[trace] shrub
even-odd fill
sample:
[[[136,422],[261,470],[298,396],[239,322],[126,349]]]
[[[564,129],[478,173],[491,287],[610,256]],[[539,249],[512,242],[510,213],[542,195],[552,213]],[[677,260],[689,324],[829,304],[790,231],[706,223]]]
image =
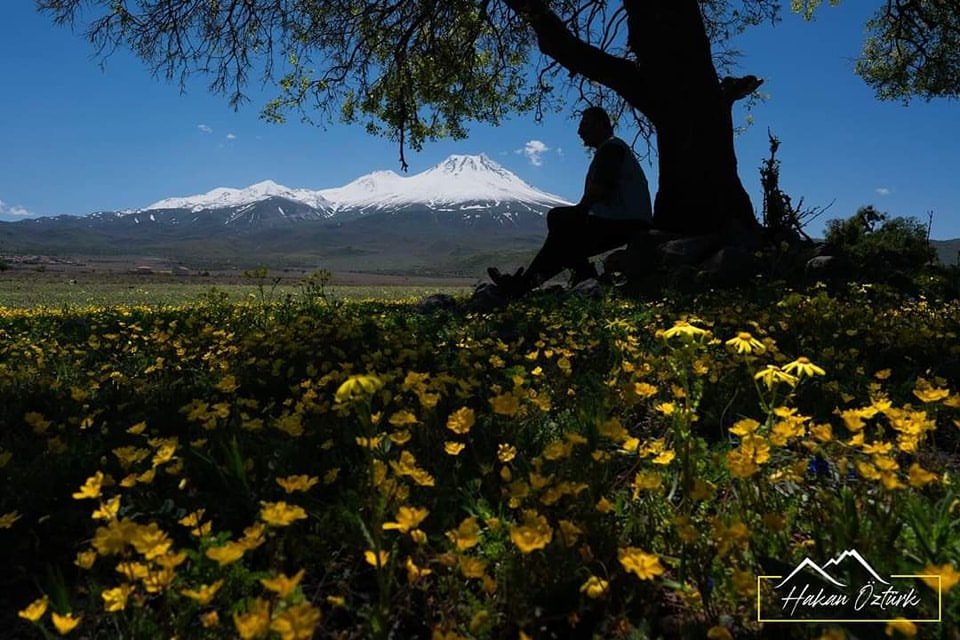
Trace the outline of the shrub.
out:
[[[914,274],[936,260],[936,252],[929,242],[927,229],[917,218],[891,217],[870,205],[860,208],[854,216],[845,220],[829,220],[827,226],[826,241],[830,249],[849,259],[858,272],[869,273],[872,278],[882,281],[897,273]]]

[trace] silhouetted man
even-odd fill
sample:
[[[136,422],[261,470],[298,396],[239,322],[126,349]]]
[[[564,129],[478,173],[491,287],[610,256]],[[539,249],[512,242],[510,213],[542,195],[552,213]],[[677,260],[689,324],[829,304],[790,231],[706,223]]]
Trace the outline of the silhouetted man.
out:
[[[597,149],[586,176],[583,196],[576,205],[552,208],[547,214],[548,235],[541,249],[526,270],[520,268],[515,274],[502,274],[495,266],[487,269],[492,281],[508,296],[517,298],[568,268],[572,270],[571,285],[599,275],[588,258],[626,244],[635,234],[651,226],[652,210],[648,184],[645,175],[629,145],[613,134],[613,128],[607,112],[599,107],[589,107],[582,112],[578,133],[585,145]]]

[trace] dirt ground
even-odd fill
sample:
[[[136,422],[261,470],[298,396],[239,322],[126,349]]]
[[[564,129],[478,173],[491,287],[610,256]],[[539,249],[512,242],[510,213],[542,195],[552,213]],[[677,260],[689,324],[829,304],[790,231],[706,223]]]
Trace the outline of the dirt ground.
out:
[[[288,268],[267,271],[265,277],[254,274],[252,270],[234,269],[192,269],[185,265],[157,258],[134,256],[108,257],[91,257],[7,256],[2,259],[8,267],[0,272],[0,280],[40,283],[55,281],[71,281],[77,284],[176,283],[200,285],[269,284],[296,285],[314,273],[306,269]],[[337,286],[380,287],[470,287],[479,283],[477,279],[411,274],[371,273],[341,271],[332,273],[327,284]]]

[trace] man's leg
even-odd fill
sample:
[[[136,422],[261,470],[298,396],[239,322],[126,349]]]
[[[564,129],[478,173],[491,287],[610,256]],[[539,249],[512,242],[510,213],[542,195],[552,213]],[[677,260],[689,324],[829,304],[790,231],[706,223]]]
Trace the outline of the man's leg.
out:
[[[587,256],[582,254],[578,247],[582,242],[589,223],[589,215],[587,210],[580,207],[555,207],[547,213],[548,235],[542,247],[524,273],[530,288],[535,287],[557,275],[564,269],[587,262]]]

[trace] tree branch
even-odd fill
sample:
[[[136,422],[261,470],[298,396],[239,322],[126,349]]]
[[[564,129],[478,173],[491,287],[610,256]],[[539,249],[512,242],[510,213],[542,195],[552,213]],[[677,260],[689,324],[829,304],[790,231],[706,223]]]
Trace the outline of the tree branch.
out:
[[[575,37],[561,18],[551,11],[543,0],[505,0],[506,5],[531,26],[536,36],[539,50],[546,56],[551,58],[575,75],[579,75],[610,88],[623,97],[634,106],[645,112],[654,108],[654,101],[646,87],[638,66],[630,60],[609,54]]]

